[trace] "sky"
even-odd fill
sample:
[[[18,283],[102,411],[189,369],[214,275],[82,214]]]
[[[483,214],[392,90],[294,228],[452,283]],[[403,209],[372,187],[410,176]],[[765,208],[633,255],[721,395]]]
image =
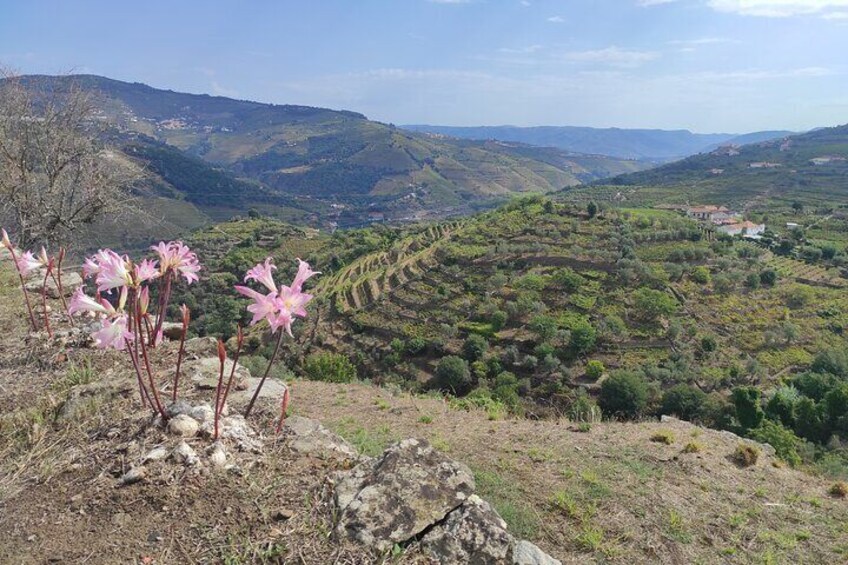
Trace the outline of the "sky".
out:
[[[22,73],[91,73],[178,91],[219,95],[265,102],[309,105],[362,112],[372,119],[398,124],[479,125],[568,125],[602,127],[684,129],[706,133],[740,133],[770,129],[802,130],[848,123],[848,0],[204,0],[124,2],[85,0],[0,0],[0,65]]]

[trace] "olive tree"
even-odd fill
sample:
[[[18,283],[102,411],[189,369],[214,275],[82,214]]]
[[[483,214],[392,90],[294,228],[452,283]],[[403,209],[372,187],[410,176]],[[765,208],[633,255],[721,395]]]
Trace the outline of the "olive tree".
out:
[[[65,243],[79,235],[80,229],[108,216],[115,216],[130,204],[129,188],[144,175],[140,168],[118,153],[107,150],[100,141],[105,122],[97,115],[94,94],[64,79],[52,88],[43,79],[19,77],[0,69],[0,222],[15,232],[20,245],[30,246],[36,243]]]

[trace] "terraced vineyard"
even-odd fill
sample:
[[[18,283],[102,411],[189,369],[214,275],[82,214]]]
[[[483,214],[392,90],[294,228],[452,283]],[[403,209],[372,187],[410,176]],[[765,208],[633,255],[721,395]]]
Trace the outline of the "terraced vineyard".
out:
[[[462,222],[451,222],[430,226],[420,234],[398,243],[389,250],[367,255],[356,260],[331,276],[322,278],[315,289],[317,294],[331,299],[340,312],[347,312],[364,308],[386,294],[390,293],[434,267],[436,263],[435,254],[440,245],[451,238],[462,226]]]

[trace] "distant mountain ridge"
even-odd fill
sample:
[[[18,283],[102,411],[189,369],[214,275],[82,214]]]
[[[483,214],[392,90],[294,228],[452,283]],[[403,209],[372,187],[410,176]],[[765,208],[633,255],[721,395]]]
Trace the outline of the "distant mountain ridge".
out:
[[[725,145],[714,150],[646,171],[623,175],[599,183],[616,187],[614,194],[625,195],[632,206],[635,201],[642,204],[720,203],[746,207],[756,203],[763,205],[781,202],[786,205],[796,202],[817,206],[848,205],[848,124],[841,126],[817,129],[806,133],[739,146]],[[580,187],[578,192],[588,197],[597,197],[603,192],[600,187]],[[622,192],[619,187],[634,187]]]
[[[91,75],[61,76],[32,75],[21,78],[34,86],[60,92],[75,85],[98,92],[100,117],[112,126],[116,146],[165,181],[154,183],[158,195],[172,191],[216,219],[254,208],[285,220],[340,225],[355,225],[376,218],[413,220],[474,211],[521,193],[546,193],[598,179],[643,169],[651,165],[634,160],[581,154],[512,143],[435,138],[366,119],[361,113],[304,106],[268,104],[215,96],[182,93]],[[207,191],[192,179],[205,178],[213,185]]]
[[[708,134],[699,134],[684,130],[597,128],[573,126],[538,126],[534,127],[496,126],[463,127],[428,125],[403,125],[402,128],[412,131],[468,139],[509,141],[556,148],[583,153],[600,154],[629,159],[640,159],[652,161],[668,161],[711,150],[725,143],[741,144],[783,137],[794,132],[778,131],[757,132],[741,135],[724,133]]]

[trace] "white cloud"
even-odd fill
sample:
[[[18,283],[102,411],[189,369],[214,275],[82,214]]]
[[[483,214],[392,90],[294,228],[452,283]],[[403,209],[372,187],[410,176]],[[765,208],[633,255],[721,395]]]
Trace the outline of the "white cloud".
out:
[[[542,49],[544,47],[541,45],[535,44],[522,47],[514,48],[508,48],[506,47],[497,49],[500,53],[511,54],[531,54],[536,52]]]
[[[822,18],[829,20],[848,20],[848,11],[833,11],[835,12],[830,12],[823,15]]]
[[[574,52],[565,53],[564,58],[569,61],[580,62],[605,64],[614,66],[629,67],[634,67],[655,59],[659,57],[659,53],[647,51],[636,51],[621,49],[615,46],[611,46],[603,49]]]
[[[443,4],[465,4],[470,3],[474,0],[427,0],[432,3]]]
[[[528,7],[532,4],[531,3],[529,0],[522,0],[519,2],[521,6]]]
[[[637,0],[637,3],[639,6],[646,7],[671,3],[678,0]]]
[[[721,12],[734,13],[741,15],[768,17],[787,17],[812,14],[818,14],[834,9],[848,7],[848,0],[707,0],[707,4],[714,9]]]
[[[552,16],[547,18],[547,21],[553,23],[562,23],[566,21],[563,17],[556,15],[558,16]]]

